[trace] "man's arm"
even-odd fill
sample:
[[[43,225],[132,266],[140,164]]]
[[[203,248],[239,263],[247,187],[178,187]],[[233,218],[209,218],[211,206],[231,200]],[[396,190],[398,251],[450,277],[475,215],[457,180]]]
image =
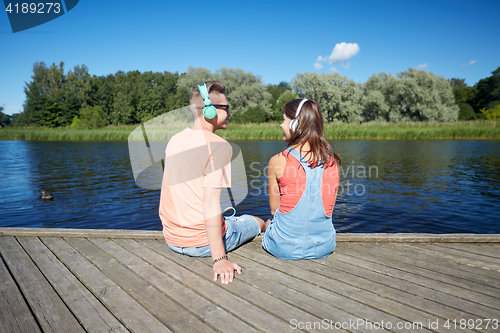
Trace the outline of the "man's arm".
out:
[[[221,188],[212,188],[208,187],[204,188],[203,207],[203,211],[206,230],[213,261],[226,255],[222,239],[223,234],[222,223],[222,216],[220,202]],[[241,267],[225,259],[220,261],[219,261],[213,265],[214,277],[215,282],[220,274],[221,278],[222,284],[227,284],[233,281],[234,273],[234,269],[241,275]]]

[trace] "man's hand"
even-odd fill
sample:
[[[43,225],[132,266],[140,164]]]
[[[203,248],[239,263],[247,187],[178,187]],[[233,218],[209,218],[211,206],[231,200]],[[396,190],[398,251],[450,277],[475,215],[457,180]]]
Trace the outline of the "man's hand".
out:
[[[227,284],[232,282],[233,281],[234,273],[235,269],[240,275],[242,270],[240,266],[234,263],[233,263],[226,259],[225,259],[218,262],[213,265],[214,277],[214,281],[217,281],[219,274],[221,277],[221,283],[223,284]]]

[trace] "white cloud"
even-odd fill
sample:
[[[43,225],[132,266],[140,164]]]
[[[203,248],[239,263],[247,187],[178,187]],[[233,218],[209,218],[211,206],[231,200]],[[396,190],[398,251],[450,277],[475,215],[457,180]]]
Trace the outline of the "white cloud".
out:
[[[350,63],[346,61],[344,62],[342,62],[341,65],[343,68],[348,69],[350,67]]]
[[[360,49],[359,45],[356,43],[347,43],[343,42],[341,43],[337,43],[333,49],[333,50],[329,57],[325,57],[319,56],[314,64],[314,68],[317,70],[323,68],[322,62],[327,62],[330,64],[336,63],[340,63],[343,68],[347,69],[350,67],[350,63],[348,61],[358,53],[359,53]],[[333,72],[337,70],[332,67]]]
[[[326,61],[326,58],[324,58],[321,56],[319,56],[314,65],[314,68],[317,70],[321,69],[324,66],[320,63]]]
[[[416,67],[418,69],[423,69],[427,67],[428,66],[427,63],[423,63],[425,64],[421,64]]]
[[[314,68],[317,70],[321,69],[323,66],[321,63],[317,62],[314,64]]]
[[[337,72],[336,68],[334,67],[329,68],[334,72]]]
[[[476,60],[472,60],[468,63],[461,66],[463,67],[467,66],[472,65],[478,61]]]
[[[354,56],[360,51],[360,46],[356,43],[349,43],[341,42],[343,43],[336,44],[331,54],[328,58],[328,63],[333,64],[331,63],[342,62],[346,62],[352,58]]]

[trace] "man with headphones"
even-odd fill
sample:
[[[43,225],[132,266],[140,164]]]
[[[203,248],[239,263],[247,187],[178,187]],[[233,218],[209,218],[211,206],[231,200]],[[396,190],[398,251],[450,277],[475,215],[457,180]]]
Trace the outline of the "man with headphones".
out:
[[[163,225],[163,233],[167,243],[174,252],[196,257],[211,256],[215,282],[220,274],[222,284],[232,283],[235,269],[241,275],[241,267],[228,260],[227,253],[265,231],[265,223],[262,219],[250,215],[234,216],[223,218],[220,201],[222,187],[231,187],[231,168],[232,148],[228,142],[214,133],[217,129],[226,129],[227,119],[230,115],[229,108],[225,94],[225,85],[220,81],[210,81],[191,90],[190,103],[195,120],[193,128],[187,128],[170,139],[166,149],[165,166],[160,201],[159,215]]]

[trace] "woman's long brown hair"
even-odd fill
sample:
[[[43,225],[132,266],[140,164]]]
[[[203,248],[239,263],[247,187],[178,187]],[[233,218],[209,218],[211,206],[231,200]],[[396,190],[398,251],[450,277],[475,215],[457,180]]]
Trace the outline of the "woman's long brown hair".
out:
[[[295,131],[290,129],[291,137],[287,147],[297,146],[301,149],[307,141],[310,146],[310,151],[304,157],[310,156],[311,167],[322,166],[326,167],[334,165],[335,162],[339,168],[341,161],[339,156],[335,153],[324,137],[323,124],[323,118],[319,104],[313,100],[308,100],[303,104],[300,112],[297,118],[298,125]],[[294,119],[298,107],[302,99],[295,99],[285,105],[284,114],[290,119]],[[333,157],[330,163],[330,157]]]

